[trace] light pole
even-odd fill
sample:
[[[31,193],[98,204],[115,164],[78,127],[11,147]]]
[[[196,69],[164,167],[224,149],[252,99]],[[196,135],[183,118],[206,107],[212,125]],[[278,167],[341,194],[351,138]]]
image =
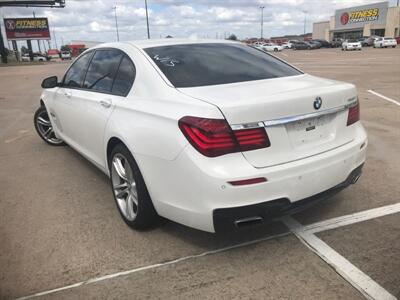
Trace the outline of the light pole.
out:
[[[115,5],[112,9],[114,10],[115,14],[115,22],[116,28],[117,40],[119,43],[119,33],[118,28],[117,13],[117,6]]]
[[[263,11],[265,7],[266,6],[261,6],[259,7],[261,10],[261,39],[263,39]]]
[[[305,10],[303,10],[304,16],[304,37],[306,33],[306,23],[307,11]]]
[[[147,34],[149,40],[150,38],[149,24],[148,15],[147,0],[145,0],[145,6],[146,14],[147,30]]]
[[[55,48],[58,49],[57,41],[56,36],[54,29],[53,30],[54,41],[55,43]]]
[[[38,48],[38,49],[41,54],[40,40],[39,39],[37,40]],[[33,10],[33,18],[36,18],[35,13]]]

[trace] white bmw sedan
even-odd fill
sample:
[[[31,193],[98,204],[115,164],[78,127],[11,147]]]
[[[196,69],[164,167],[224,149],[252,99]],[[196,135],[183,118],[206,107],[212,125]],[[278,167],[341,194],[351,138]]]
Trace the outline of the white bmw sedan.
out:
[[[283,214],[294,212],[318,200],[325,199],[358,180],[366,155],[367,135],[359,119],[359,105],[356,88],[351,84],[312,76],[267,53],[236,42],[207,40],[203,41],[167,39],[105,44],[87,50],[74,61],[61,80],[53,76],[44,80],[40,106],[34,117],[34,123],[40,137],[49,144],[56,146],[67,144],[79,152],[109,176],[115,201],[123,220],[131,227],[141,229],[154,225],[159,216],[205,231],[216,232],[269,221]]]

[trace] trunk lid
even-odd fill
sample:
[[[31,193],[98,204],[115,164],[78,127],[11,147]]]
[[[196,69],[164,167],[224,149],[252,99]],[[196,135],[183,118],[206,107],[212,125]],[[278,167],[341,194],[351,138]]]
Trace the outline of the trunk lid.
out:
[[[189,88],[180,88],[179,91],[190,96],[217,106],[233,129],[243,124],[259,124],[263,121],[272,146],[267,148],[243,152],[244,157],[255,167],[260,168],[281,164],[311,156],[339,147],[351,141],[354,137],[354,126],[347,126],[348,109],[343,108],[348,104],[357,101],[357,95],[355,87],[351,84],[325,79],[305,74],[296,76],[220,85]],[[314,108],[314,102],[319,97],[323,102],[319,109]],[[292,119],[288,122],[288,118],[295,117],[296,121]]]

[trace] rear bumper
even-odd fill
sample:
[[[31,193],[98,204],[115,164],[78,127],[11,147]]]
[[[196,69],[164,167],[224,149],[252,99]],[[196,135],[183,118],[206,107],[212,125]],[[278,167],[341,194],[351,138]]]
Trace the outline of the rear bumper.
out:
[[[220,232],[231,231],[246,226],[259,224],[272,221],[275,219],[284,215],[296,213],[309,207],[321,201],[326,200],[358,180],[361,175],[363,164],[362,164],[351,172],[345,181],[325,191],[298,201],[292,203],[286,198],[277,199],[252,205],[229,208],[216,209],[213,213],[213,220],[215,232]]]
[[[264,168],[255,168],[247,161],[241,153],[234,153],[214,158],[205,157],[196,151],[193,147],[187,146],[175,160],[169,161],[143,155],[135,155],[136,160],[140,167],[155,208],[159,215],[187,226],[206,231],[215,232],[219,227],[219,210],[246,207],[256,207],[268,202],[279,203],[283,207],[290,203],[290,209],[296,208],[297,203],[309,198],[334,189],[338,186],[344,186],[353,171],[363,164],[366,157],[367,135],[360,121],[353,125],[355,132],[354,140],[347,144],[323,153],[299,160]],[[267,182],[241,186],[232,186],[227,182],[253,178],[262,177],[266,178]]]

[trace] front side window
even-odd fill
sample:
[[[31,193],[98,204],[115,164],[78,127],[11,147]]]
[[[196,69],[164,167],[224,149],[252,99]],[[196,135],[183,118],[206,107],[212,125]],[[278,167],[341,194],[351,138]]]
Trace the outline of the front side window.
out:
[[[146,52],[174,86],[180,88],[224,84],[273,78],[298,75],[302,73],[289,65],[266,53],[245,45],[239,44],[207,43],[202,44],[190,44],[153,47],[144,49]]]
[[[88,64],[89,64],[91,56],[92,56],[93,52],[88,52],[83,55],[77,59],[67,72],[64,78],[63,86],[65,87],[80,88],[86,72]]]
[[[133,64],[130,59],[125,56],[122,60],[115,78],[112,89],[112,93],[116,95],[122,96],[126,96],[129,92],[133,83],[135,78],[136,72],[135,66]]]
[[[111,92],[114,79],[115,75],[117,71],[123,55],[122,51],[114,50],[97,50],[94,55],[87,72],[83,86],[83,88],[95,91],[104,92]]]

